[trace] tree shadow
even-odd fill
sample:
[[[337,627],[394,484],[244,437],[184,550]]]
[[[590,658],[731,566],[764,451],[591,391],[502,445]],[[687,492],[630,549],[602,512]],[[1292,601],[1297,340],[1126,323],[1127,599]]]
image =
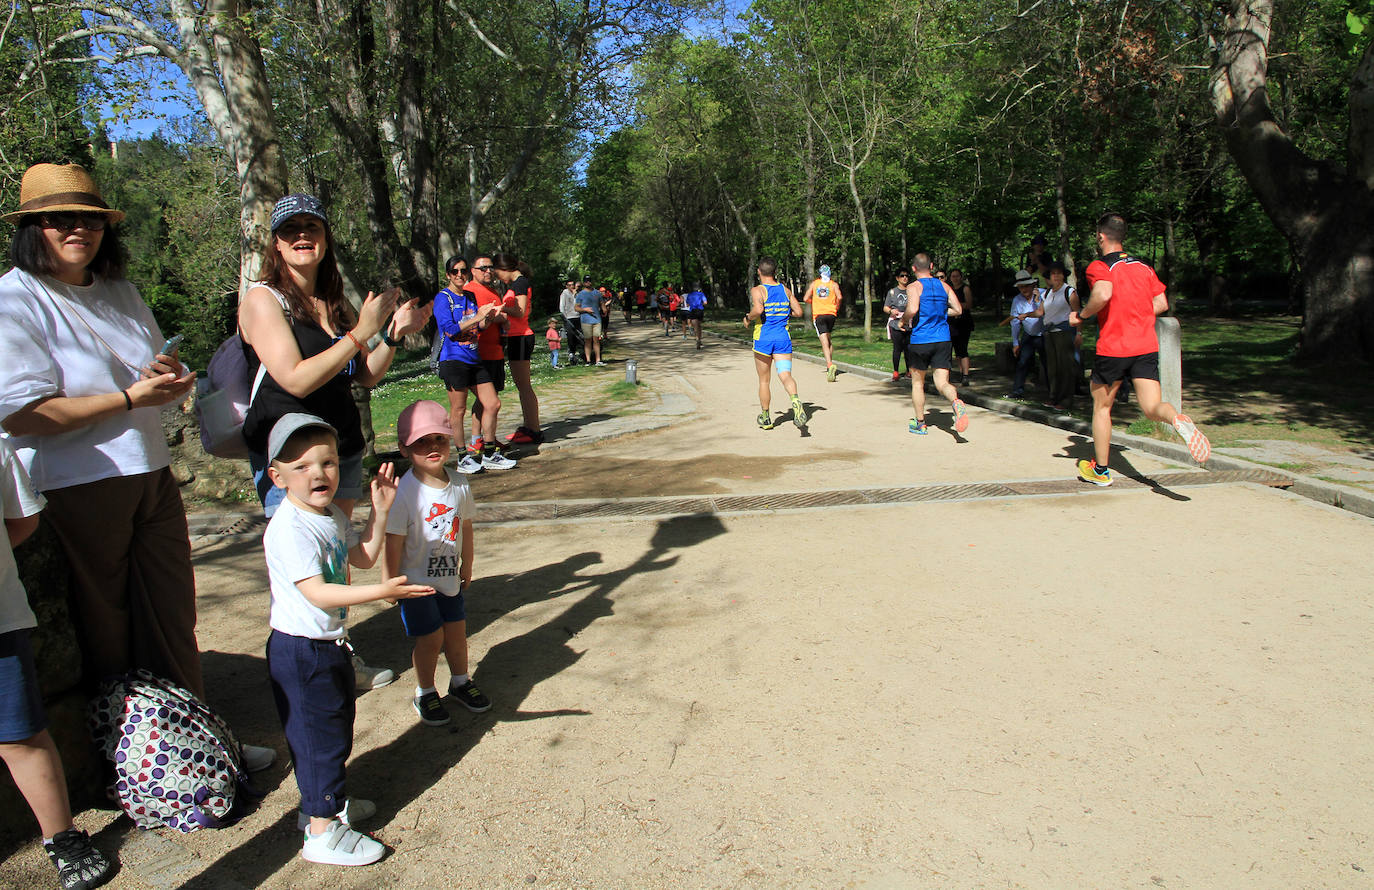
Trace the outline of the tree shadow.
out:
[[[680,557],[673,550],[686,548],[725,533],[724,524],[714,515],[674,517],[659,521],[646,551],[623,569],[583,574],[602,560],[599,552],[585,551],[526,572],[498,576],[484,597],[493,602],[468,620],[484,628],[494,617],[526,604],[581,593],[565,610],[537,627],[495,645],[482,656],[472,677],[494,699],[491,712],[469,716],[457,704],[452,708],[460,718],[439,729],[413,722],[388,744],[362,754],[349,763],[350,785],[365,797],[369,775],[387,774],[389,781],[377,794],[378,815],[365,828],[384,824],[438,781],[500,723],[585,715],[588,711],[574,706],[536,712],[520,707],[540,683],[575,665],[587,651],[573,648],[572,641],[593,623],[614,614],[615,595],[627,581],[643,574],[672,568]],[[296,811],[292,809],[182,885],[189,890],[216,890],[222,886],[259,886],[299,854],[300,836],[295,829]],[[372,624],[389,620],[389,613],[381,613],[350,630],[355,638],[360,630],[370,638]],[[317,879],[323,884],[328,874],[322,871]],[[408,851],[400,848],[389,855],[403,855]]]

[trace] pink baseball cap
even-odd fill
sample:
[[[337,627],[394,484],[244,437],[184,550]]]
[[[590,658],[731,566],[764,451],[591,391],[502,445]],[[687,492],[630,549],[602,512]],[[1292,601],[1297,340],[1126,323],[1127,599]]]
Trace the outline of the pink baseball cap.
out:
[[[407,448],[417,440],[427,435],[441,433],[451,438],[453,434],[447,409],[435,401],[429,400],[421,400],[413,403],[401,411],[397,421],[398,442]]]

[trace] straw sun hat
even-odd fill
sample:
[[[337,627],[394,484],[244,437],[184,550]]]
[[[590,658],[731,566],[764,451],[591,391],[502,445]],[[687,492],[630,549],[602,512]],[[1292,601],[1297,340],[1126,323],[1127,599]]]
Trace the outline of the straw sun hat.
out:
[[[126,217],[123,212],[109,208],[102,198],[99,188],[88,172],[78,164],[62,165],[42,163],[32,166],[24,173],[21,183],[19,208],[0,217],[9,222],[17,222],[26,215],[49,212],[84,212],[105,215],[111,223],[119,223]]]

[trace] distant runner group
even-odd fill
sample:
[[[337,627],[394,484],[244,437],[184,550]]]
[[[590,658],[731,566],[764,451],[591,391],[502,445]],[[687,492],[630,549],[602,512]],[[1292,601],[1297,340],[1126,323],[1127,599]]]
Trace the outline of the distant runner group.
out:
[[[1094,457],[1077,461],[1078,477],[1097,486],[1110,486],[1111,411],[1123,381],[1130,380],[1144,417],[1173,426],[1197,463],[1208,461],[1211,444],[1190,418],[1162,399],[1155,317],[1168,309],[1166,289],[1149,264],[1126,253],[1123,245],[1128,226],[1121,215],[1109,212],[1099,219],[1094,230],[1100,255],[1085,270],[1091,293],[1080,311],[1074,298],[1065,327],[1077,330],[1087,318],[1098,317],[1099,332],[1090,381]],[[958,282],[961,293],[935,274],[931,256],[923,251],[913,257],[910,276],[903,270],[884,304],[890,313],[889,330],[894,341],[893,380],[898,378],[898,361],[903,357],[912,377],[912,416],[907,427],[912,434],[927,435],[925,377],[931,372],[936,391],[951,404],[954,432],[963,434],[970,426],[967,408],[950,379],[954,355],[952,323],[966,314],[968,300],[961,276]],[[789,320],[803,316],[802,306],[788,287],[777,281],[778,262],[766,256],[757,265],[759,284],[750,291],[750,310],[742,322],[751,329],[760,407],[756,425],[767,431],[788,415],[772,415],[770,374],[775,372],[789,399],[793,424],[805,431],[809,418],[792,373],[793,344],[788,329]],[[830,382],[838,376],[830,338],[844,298],[827,265],[805,291],[802,302],[809,302]],[[967,339],[971,323],[959,323],[963,380],[968,380]]]

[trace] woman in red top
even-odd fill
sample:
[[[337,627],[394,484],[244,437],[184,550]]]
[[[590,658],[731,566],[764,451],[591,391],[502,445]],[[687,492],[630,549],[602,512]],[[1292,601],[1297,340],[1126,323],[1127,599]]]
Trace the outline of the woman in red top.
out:
[[[543,442],[539,416],[539,403],[531,382],[531,362],[535,339],[534,333],[528,322],[532,298],[531,267],[514,256],[506,254],[496,254],[492,260],[498,278],[507,285],[503,301],[509,324],[507,334],[506,357],[512,380],[518,392],[522,411],[522,425],[506,439],[509,444],[538,444]]]

